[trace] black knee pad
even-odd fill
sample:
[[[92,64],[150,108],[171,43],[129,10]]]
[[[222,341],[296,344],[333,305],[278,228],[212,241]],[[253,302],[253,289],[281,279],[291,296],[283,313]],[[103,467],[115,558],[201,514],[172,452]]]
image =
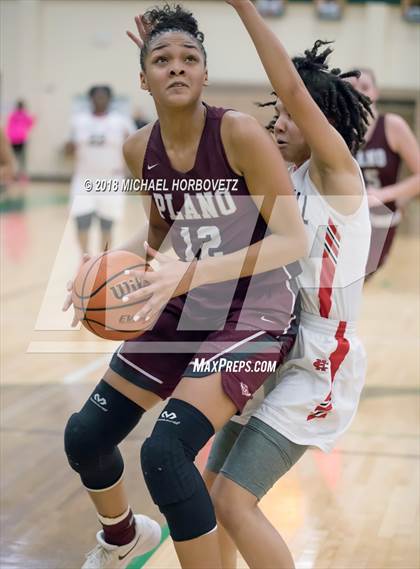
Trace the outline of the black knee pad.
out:
[[[152,498],[166,518],[172,537],[175,541],[183,541],[193,539],[209,532],[217,525],[212,503],[202,478],[194,464],[194,460],[198,452],[215,432],[208,419],[197,409],[188,403],[172,398],[159,418],[150,437],[144,443],[141,452],[141,460],[144,477]]]
[[[122,475],[124,468],[123,459],[117,446],[133,429],[138,423],[143,414],[144,410],[102,380],[95,389],[79,413],[72,414],[66,426],[64,435],[65,451],[70,465],[80,476],[84,485],[91,490],[102,490],[108,488],[117,482]]]

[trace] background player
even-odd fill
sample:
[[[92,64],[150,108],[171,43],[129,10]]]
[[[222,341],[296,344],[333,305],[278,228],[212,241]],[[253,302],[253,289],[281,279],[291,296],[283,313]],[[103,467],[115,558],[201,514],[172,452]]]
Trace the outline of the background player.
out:
[[[278,99],[275,103],[274,135],[284,159],[296,166],[292,179],[310,242],[310,256],[302,261],[303,273],[297,277],[300,285],[302,310],[297,340],[286,362],[278,371],[278,384],[243,429],[231,422],[217,434],[205,474],[219,518],[251,568],[272,567],[279,569],[294,567],[293,559],[284,541],[259,508],[258,502],[272,486],[303,454],[309,445],[329,451],[339,437],[348,427],[356,411],[365,376],[365,355],[363,347],[355,333],[355,321],[358,317],[370,236],[368,208],[361,173],[352,155],[363,141],[369,108],[368,99],[351,87],[338,69],[329,70],[326,60],[332,50],[319,41],[301,57],[290,59],[279,41],[249,1],[227,0],[236,8],[256,47]],[[224,567],[236,567],[236,554],[231,542],[225,538],[222,542]]]
[[[66,152],[70,155],[75,155],[75,169],[71,184],[72,209],[71,214],[75,217],[78,240],[82,254],[87,254],[89,249],[89,231],[94,216],[98,216],[101,232],[101,251],[111,247],[112,239],[112,229],[114,222],[121,218],[123,212],[124,194],[108,191],[95,194],[96,185],[95,180],[122,180],[125,171],[125,167],[122,153],[122,145],[127,136],[135,131],[135,126],[129,118],[116,111],[111,110],[112,92],[109,86],[93,86],[88,93],[91,105],[91,109],[87,112],[81,112],[74,116],[71,126],[71,139],[66,145]],[[90,193],[86,192],[85,179],[91,180],[92,186]]]
[[[233,362],[247,360],[252,364],[269,361],[278,364],[291,341],[288,335],[295,296],[292,279],[301,270],[297,264],[282,268],[304,254],[306,238],[285,166],[268,134],[251,117],[202,104],[202,90],[207,81],[206,52],[195,19],[181,8],[167,6],[146,13],[152,29],[141,52],[142,88],[152,93],[160,121],[139,131],[124,144],[124,155],[134,176],[153,182],[164,179],[170,188],[187,180],[190,191],[153,192],[149,227],[125,247],[145,256],[144,239],[148,233],[147,252],[155,256],[162,266],[146,278],[150,284],[127,298],[127,302],[148,299],[138,316],[154,319],[166,307],[154,326],[134,342],[127,342],[115,353],[107,373],[81,411],[71,417],[66,428],[65,443],[69,463],[77,471],[97,508],[104,531],[98,534],[98,547],[89,557],[84,567],[113,567],[121,553],[133,555],[151,541],[139,538],[143,530],[154,527],[150,520],[132,516],[123,487],[123,461],[117,447],[138,422],[145,410],[175,392],[142,449],[142,468],[153,499],[167,519],[181,564],[185,567],[220,567],[215,517],[209,495],[193,462],[195,455],[230,416],[242,408],[269,373],[256,369],[247,374],[233,369]],[[198,355],[210,363],[229,359],[230,365],[226,370],[197,372],[189,364]],[[217,183],[231,179],[235,192],[196,191],[194,185],[205,180]],[[169,232],[178,259],[168,258],[156,252]],[[148,353],[147,346],[164,341],[169,353]],[[169,349],[174,341],[184,344],[176,353]]]
[[[394,239],[398,225],[402,217],[398,202],[406,202],[420,193],[420,149],[416,139],[409,126],[401,116],[393,113],[379,114],[376,105],[379,95],[375,75],[371,69],[363,69],[359,78],[350,79],[355,88],[372,100],[372,112],[364,146],[358,152],[356,158],[362,170],[370,201],[370,216],[372,227],[371,247],[366,271],[367,277],[383,265],[388,255]],[[398,181],[399,170],[403,162],[411,173],[406,179]]]
[[[24,101],[17,101],[15,109],[10,113],[7,119],[7,123],[6,132],[18,162],[18,170],[17,175],[21,181],[26,181],[26,146],[30,131],[33,127],[35,121],[34,117],[27,112]]]

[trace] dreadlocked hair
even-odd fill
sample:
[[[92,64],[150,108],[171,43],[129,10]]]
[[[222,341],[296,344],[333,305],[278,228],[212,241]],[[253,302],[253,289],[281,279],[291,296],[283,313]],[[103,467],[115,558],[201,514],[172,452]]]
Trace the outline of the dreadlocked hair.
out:
[[[292,59],[294,65],[310,94],[323,113],[344,139],[352,154],[356,153],[363,143],[367,128],[369,117],[373,115],[370,107],[371,103],[370,99],[356,90],[346,79],[360,76],[360,71],[354,70],[344,73],[338,68],[329,69],[327,59],[333,51],[329,46],[322,51],[323,46],[327,46],[334,42],[317,40],[311,50],[304,51],[304,56],[297,56]],[[267,126],[268,130],[273,130],[276,121],[275,117]],[[262,107],[275,105],[275,100],[258,105]],[[271,94],[276,96],[276,92]]]
[[[148,36],[141,51],[140,58],[141,66],[144,71],[145,67],[145,60],[149,50],[151,41],[160,34],[173,31],[186,33],[195,40],[203,54],[205,63],[207,63],[207,55],[203,44],[205,35],[198,29],[198,23],[191,12],[187,11],[180,4],[172,5],[166,4],[163,6],[157,6],[148,10],[143,17],[149,31]]]

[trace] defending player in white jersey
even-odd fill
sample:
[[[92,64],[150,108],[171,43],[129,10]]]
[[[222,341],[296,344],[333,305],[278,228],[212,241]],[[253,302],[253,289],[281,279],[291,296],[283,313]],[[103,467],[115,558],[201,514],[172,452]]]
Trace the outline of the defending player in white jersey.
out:
[[[109,86],[97,86],[91,88],[88,94],[92,108],[86,112],[80,112],[73,117],[71,124],[71,139],[66,146],[67,154],[75,154],[75,169],[71,184],[72,214],[76,222],[79,245],[82,253],[88,253],[88,235],[94,214],[99,218],[101,233],[101,250],[111,247],[111,235],[113,223],[122,217],[124,196],[118,188],[126,171],[122,151],[122,145],[126,138],[137,129],[130,118],[111,109],[112,92]]]
[[[300,327],[296,341],[287,361],[278,372],[276,385],[253,414],[245,426],[231,420],[217,436],[207,465],[206,480],[211,489],[219,520],[230,534],[222,542],[223,566],[236,567],[236,545],[251,569],[274,567],[279,569],[294,567],[292,556],[285,543],[258,507],[258,502],[277,480],[294,465],[310,445],[328,451],[350,423],[356,411],[365,375],[365,353],[354,329],[359,310],[371,230],[366,194],[360,170],[352,155],[363,141],[369,110],[369,100],[354,90],[344,78],[357,73],[342,74],[338,69],[329,70],[326,60],[332,50],[319,41],[301,57],[291,59],[249,0],[227,0],[238,12],[256,47],[276,94],[276,115],[271,125],[282,156],[294,166],[292,178],[310,243],[310,255],[302,262],[303,272],[299,277],[302,309]]]

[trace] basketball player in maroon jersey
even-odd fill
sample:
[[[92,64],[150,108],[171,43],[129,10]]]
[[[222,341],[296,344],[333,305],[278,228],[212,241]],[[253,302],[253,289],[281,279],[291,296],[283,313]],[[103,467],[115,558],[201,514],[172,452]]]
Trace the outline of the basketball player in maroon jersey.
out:
[[[135,133],[124,145],[124,156],[134,176],[142,181],[149,195],[150,225],[123,247],[143,256],[149,255],[160,261],[160,269],[148,275],[146,287],[124,299],[129,303],[147,299],[137,319],[157,323],[134,342],[125,342],[113,356],[109,369],[81,411],[71,416],[66,428],[65,445],[70,465],[80,476],[97,509],[104,530],[97,535],[98,545],[88,556],[84,569],[125,567],[130,557],[139,555],[138,544],[151,546],[153,529],[143,516],[132,516],[123,487],[123,461],[117,447],[139,421],[144,411],[163,399],[171,398],[141,450],[142,468],[152,498],[166,517],[182,567],[221,567],[215,515],[206,487],[193,462],[197,453],[231,416],[240,411],[271,373],[265,363],[280,365],[291,343],[289,334],[295,297],[294,278],[301,270],[296,260],[306,254],[306,237],[287,171],[270,136],[249,116],[204,105],[201,94],[207,81],[206,51],[194,17],[180,7],[165,6],[145,13],[150,30],[141,51],[141,86],[153,95],[159,120]],[[170,238],[178,259],[157,253],[166,237]]]
[[[406,202],[420,193],[420,150],[415,136],[403,118],[396,114],[388,113],[384,115],[379,114],[376,105],[379,95],[374,72],[369,69],[362,69],[360,78],[351,78],[352,85],[357,89],[372,100],[372,110],[373,114],[366,136],[366,142],[364,146],[357,154],[356,158],[362,170],[370,201],[370,207],[372,230],[371,245],[366,273],[368,277],[382,265],[387,258],[401,218],[401,213],[398,208],[398,201]],[[401,181],[397,181],[401,162],[406,165],[412,175]]]

